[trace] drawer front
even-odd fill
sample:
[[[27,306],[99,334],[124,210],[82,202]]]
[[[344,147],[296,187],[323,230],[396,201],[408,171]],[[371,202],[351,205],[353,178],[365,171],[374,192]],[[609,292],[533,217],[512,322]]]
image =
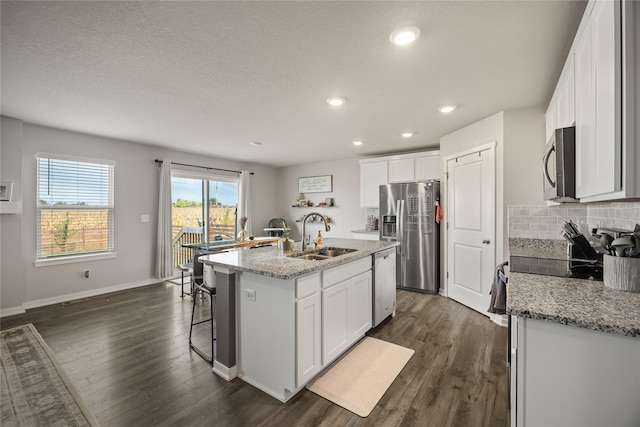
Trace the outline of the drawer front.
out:
[[[370,256],[323,271],[322,288],[326,288],[348,279],[366,271],[371,270],[372,264],[372,260]]]
[[[304,276],[296,279],[296,300],[301,299],[320,291],[321,287],[321,283],[320,272]]]

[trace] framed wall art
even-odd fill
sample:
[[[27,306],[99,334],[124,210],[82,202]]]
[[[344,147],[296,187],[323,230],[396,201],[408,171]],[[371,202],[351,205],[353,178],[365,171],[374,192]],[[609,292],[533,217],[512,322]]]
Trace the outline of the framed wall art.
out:
[[[299,178],[299,184],[298,193],[310,193],[329,192],[333,192],[332,181],[332,175],[326,175],[324,176],[302,177]]]

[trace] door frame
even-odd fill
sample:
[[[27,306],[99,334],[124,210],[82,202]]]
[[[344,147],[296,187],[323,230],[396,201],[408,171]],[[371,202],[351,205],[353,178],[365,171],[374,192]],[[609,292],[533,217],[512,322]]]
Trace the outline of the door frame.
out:
[[[493,167],[494,182],[492,194],[492,227],[490,239],[494,242],[494,260],[498,259],[498,248],[504,242],[496,240],[498,235],[497,230],[499,225],[498,216],[498,187],[499,189],[497,172],[498,168],[497,162],[499,157],[497,151],[497,140],[492,142],[476,146],[456,153],[443,158],[444,168],[444,172],[443,176],[444,182],[444,188],[441,187],[441,195],[444,199],[444,223],[443,227],[444,237],[444,246],[443,251],[444,259],[444,268],[442,294],[447,297],[449,292],[448,286],[449,282],[448,272],[451,271],[450,265],[454,261],[449,259],[448,252],[451,237],[448,228],[448,224],[452,218],[451,210],[447,208],[448,204],[449,176],[448,161],[458,158],[493,149],[493,154],[494,158]],[[489,316],[491,313],[481,313]]]

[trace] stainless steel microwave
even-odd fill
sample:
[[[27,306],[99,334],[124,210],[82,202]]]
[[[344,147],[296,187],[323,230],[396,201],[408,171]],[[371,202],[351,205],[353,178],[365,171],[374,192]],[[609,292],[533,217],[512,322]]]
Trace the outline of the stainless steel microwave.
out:
[[[568,127],[566,128],[556,129],[545,147],[543,159],[543,167],[544,199],[559,202],[577,202],[576,195],[576,174],[575,127]]]

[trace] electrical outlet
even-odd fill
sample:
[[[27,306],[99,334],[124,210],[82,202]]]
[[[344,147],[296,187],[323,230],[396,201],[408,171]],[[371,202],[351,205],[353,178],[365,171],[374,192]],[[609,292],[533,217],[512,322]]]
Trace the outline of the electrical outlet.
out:
[[[83,277],[88,279],[89,277],[90,279],[90,274],[91,274],[90,270],[86,269],[88,270],[83,270]]]
[[[141,222],[144,223],[148,223],[149,221],[149,215],[147,214],[142,214],[141,217]]]
[[[256,301],[256,291],[251,289],[244,289],[244,298],[247,300],[252,301]]]

